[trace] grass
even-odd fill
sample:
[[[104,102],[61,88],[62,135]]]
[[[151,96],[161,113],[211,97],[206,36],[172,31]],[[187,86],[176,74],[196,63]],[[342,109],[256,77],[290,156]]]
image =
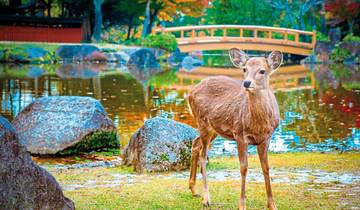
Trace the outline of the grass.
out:
[[[50,52],[55,52],[56,50],[60,45],[61,44],[55,43],[50,43],[32,42],[0,42],[0,49],[10,49],[18,47],[37,47],[42,48]]]
[[[74,201],[77,209],[202,209],[201,198],[193,198],[189,192],[187,180],[170,177],[158,179],[150,174],[153,179],[147,179],[141,176],[132,184],[122,184],[117,187],[104,187],[84,188],[75,190],[65,191],[66,195]],[[289,183],[273,183],[273,189],[278,209],[348,209],[355,206],[360,206],[359,193],[352,189],[360,189],[360,183],[356,182],[350,185],[341,185],[335,181],[323,184],[310,182],[293,185]],[[284,153],[282,154],[270,154],[269,160],[272,169],[280,169],[284,170],[303,169],[320,170],[343,173],[360,171],[360,153],[346,153],[342,154],[336,153],[325,154],[319,153]],[[132,167],[121,166],[112,168],[92,168],[59,170],[51,166],[47,168],[61,184],[85,184],[88,180],[107,181],[115,180],[113,174],[136,174]],[[211,209],[236,209],[240,190],[240,180],[217,181],[211,180],[209,184],[213,204]],[[247,209],[265,209],[266,203],[265,187],[263,183],[249,182],[247,186]],[[238,157],[209,158],[208,170],[235,170],[239,168]],[[260,168],[259,160],[255,154],[249,157],[249,168]],[[338,188],[342,186],[338,192],[328,192],[327,189]],[[197,183],[198,192],[201,192],[201,181]],[[171,173],[160,173],[164,177]]]
[[[100,188],[84,189],[64,192],[67,196],[74,200],[77,209],[174,209],[202,209],[201,198],[193,198],[187,187],[187,182],[184,180],[175,180],[167,180],[153,181],[131,185],[124,185],[119,187],[109,188]],[[273,184],[273,189],[276,204],[279,209],[339,209],[340,201],[347,195],[343,192],[333,193],[330,195],[327,193],[317,193],[314,191],[308,191],[305,185],[297,185]],[[212,209],[237,209],[237,205],[240,192],[240,181],[214,181],[209,183],[212,202]],[[264,185],[257,183],[249,183],[247,186],[247,209],[265,209],[266,205],[266,197]],[[351,202],[357,202],[356,197],[350,199]],[[199,184],[197,190],[201,190]]]
[[[330,172],[353,171],[358,171],[360,168],[360,153],[350,153],[352,152],[342,154],[338,153],[330,153],[326,154],[320,153],[313,153],[299,152],[297,153],[283,153],[277,154],[273,153],[269,154],[269,158],[270,168],[283,169],[301,169],[301,168],[322,170]],[[219,158],[214,158],[210,159],[208,167],[209,170],[234,169],[239,169],[239,160],[235,157],[221,157]],[[249,162],[249,168],[261,168],[260,163],[257,155],[251,155],[248,160]]]

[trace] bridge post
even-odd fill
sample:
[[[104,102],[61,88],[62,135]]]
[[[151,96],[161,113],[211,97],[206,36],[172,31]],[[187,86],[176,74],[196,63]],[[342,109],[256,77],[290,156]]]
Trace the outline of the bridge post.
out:
[[[195,42],[195,29],[192,29],[191,36],[191,41],[194,42]]]
[[[316,30],[313,30],[312,39],[312,45],[314,49],[316,42]]]
[[[243,35],[243,28],[241,28],[240,31],[240,36],[242,39]]]
[[[299,41],[299,33],[296,33],[295,36],[295,42],[298,43]]]
[[[225,26],[223,29],[223,40],[226,41],[227,39],[227,29]]]

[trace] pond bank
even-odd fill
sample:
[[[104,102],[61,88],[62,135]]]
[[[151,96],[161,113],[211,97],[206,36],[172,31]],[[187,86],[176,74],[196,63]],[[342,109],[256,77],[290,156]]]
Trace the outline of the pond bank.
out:
[[[44,165],[56,178],[64,189],[67,196],[74,200],[77,209],[157,209],[161,208],[170,209],[194,209],[201,209],[201,198],[192,198],[187,186],[188,171],[165,173],[136,174],[131,167],[116,165],[112,167],[99,167],[66,169],[52,165]],[[360,153],[324,153],[304,153],[292,153],[270,154],[269,158],[275,199],[279,209],[357,209],[360,204],[358,198],[360,194]],[[236,209],[240,188],[239,174],[238,170],[239,166],[237,157],[228,157],[210,158],[208,168],[209,183],[214,207],[218,209]],[[249,160],[248,187],[247,196],[249,209],[264,209],[266,201],[265,190],[261,171],[257,155],[250,155]],[[198,191],[201,192],[201,176],[199,176]]]

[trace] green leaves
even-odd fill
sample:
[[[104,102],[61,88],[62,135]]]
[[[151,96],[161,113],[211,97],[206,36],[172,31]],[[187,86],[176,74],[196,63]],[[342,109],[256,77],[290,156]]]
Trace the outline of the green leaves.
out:
[[[161,34],[155,35],[151,34],[144,39],[142,41],[142,46],[154,48],[160,48],[171,52],[174,51],[177,47],[178,46],[174,35],[170,34]]]

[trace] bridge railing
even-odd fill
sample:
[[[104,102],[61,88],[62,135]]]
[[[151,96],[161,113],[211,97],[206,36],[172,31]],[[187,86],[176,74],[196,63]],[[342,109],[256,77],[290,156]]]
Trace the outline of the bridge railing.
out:
[[[194,43],[225,42],[232,42],[265,43],[285,45],[300,47],[308,49],[313,49],[316,42],[316,32],[274,27],[244,25],[243,25],[203,25],[199,26],[186,26],[180,27],[160,28],[156,28],[152,33],[171,33],[175,35],[179,45],[185,45]]]

